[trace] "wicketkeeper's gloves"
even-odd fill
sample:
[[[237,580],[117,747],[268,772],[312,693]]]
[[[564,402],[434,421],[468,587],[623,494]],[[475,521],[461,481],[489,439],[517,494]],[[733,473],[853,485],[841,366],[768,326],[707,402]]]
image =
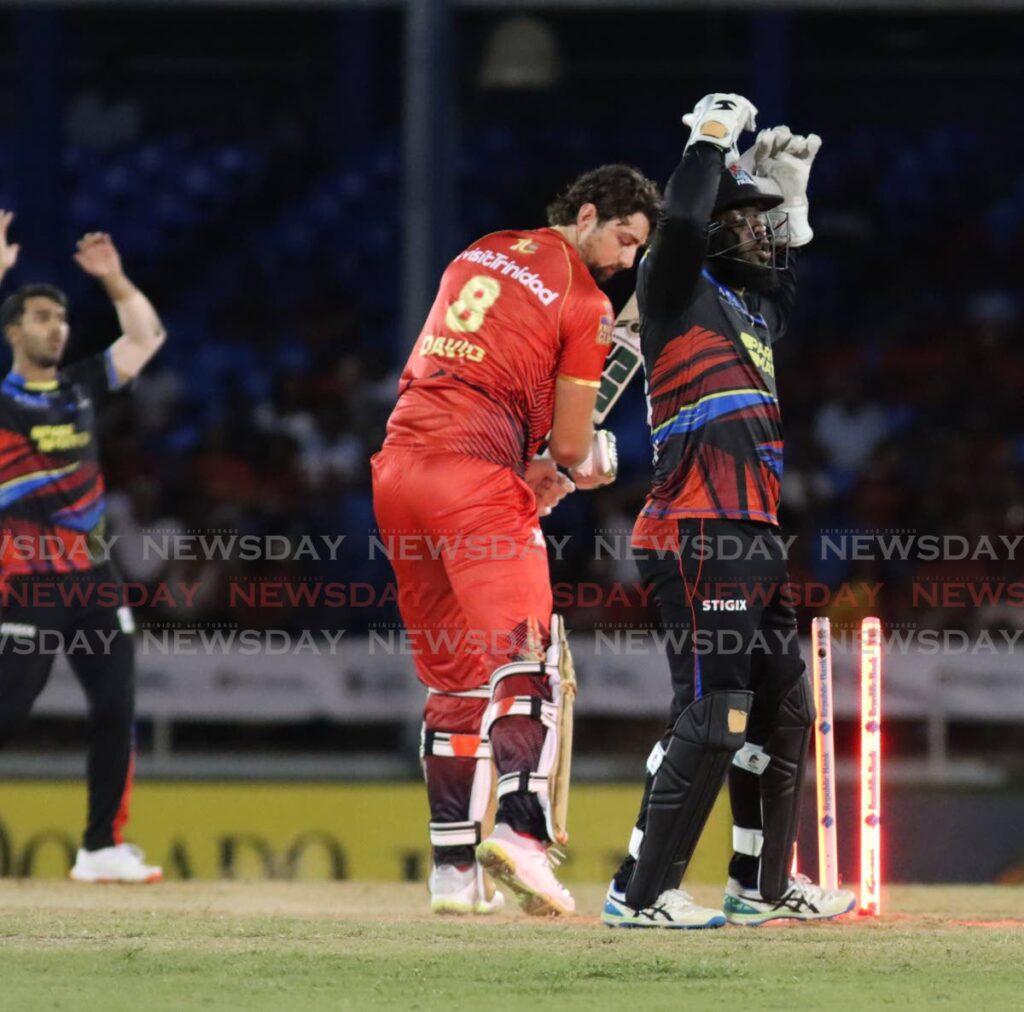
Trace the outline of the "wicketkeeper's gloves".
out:
[[[760,186],[762,178],[769,180],[773,191],[781,194],[785,200],[778,210],[788,214],[789,246],[794,248],[806,245],[812,240],[814,234],[809,222],[809,207],[807,189],[811,167],[823,140],[816,134],[804,136],[792,134],[788,126],[778,126],[758,133],[755,144],[742,155],[741,164],[756,177]]]
[[[691,131],[686,148],[697,142],[709,143],[720,148],[725,152],[727,165],[738,159],[738,138],[743,131],[756,129],[757,108],[741,95],[729,93],[714,93],[706,96],[699,101],[692,112],[682,116],[683,123],[690,127]]]

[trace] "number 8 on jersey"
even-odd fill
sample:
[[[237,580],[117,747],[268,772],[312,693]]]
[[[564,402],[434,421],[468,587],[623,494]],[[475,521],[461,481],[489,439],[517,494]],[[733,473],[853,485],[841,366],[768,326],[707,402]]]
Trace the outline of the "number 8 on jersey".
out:
[[[483,275],[475,275],[461,289],[457,298],[448,309],[445,318],[445,325],[453,331],[463,333],[475,333],[482,325],[487,311],[498,298],[501,288],[500,284],[496,279]]]

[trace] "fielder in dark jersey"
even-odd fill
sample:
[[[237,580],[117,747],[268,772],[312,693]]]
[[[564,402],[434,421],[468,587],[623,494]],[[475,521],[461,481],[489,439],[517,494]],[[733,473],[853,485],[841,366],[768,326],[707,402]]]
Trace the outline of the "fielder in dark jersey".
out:
[[[853,894],[827,892],[789,874],[802,772],[814,711],[796,636],[795,612],[777,594],[787,581],[785,550],[777,528],[783,443],[771,344],[784,334],[795,298],[794,260],[783,214],[773,210],[789,199],[784,188],[766,192],[738,161],[725,165],[738,133],[753,126],[755,109],[739,95],[712,95],[697,106],[690,141],[667,186],[662,219],[639,271],[637,288],[654,463],[653,487],[633,530],[641,577],[653,592],[665,632],[674,696],[667,731],[650,756],[646,789],[627,857],[612,882],[602,919],[613,926],[715,927],[727,920],[752,924],[782,916],[809,919],[846,912]],[[678,887],[733,756],[743,765],[730,774],[735,848],[723,912],[698,906]],[[785,133],[810,166],[805,141]]]
[[[104,514],[104,486],[94,437],[96,407],[120,384],[108,351],[59,370],[55,380],[32,382],[13,370],[0,383],[0,507],[4,520],[4,537],[0,551],[0,579],[6,588],[17,575],[89,571],[103,554]]]
[[[139,850],[121,839],[133,779],[134,659],[130,613],[121,604],[119,585],[104,553],[104,489],[96,442],[96,411],[108,394],[130,380],[156,352],[165,335],[150,301],[125,277],[116,248],[106,234],[93,232],[79,242],[75,259],[84,270],[101,281],[114,303],[124,335],[103,353],[58,369],[68,337],[66,297],[50,285],[27,285],[8,297],[0,307],[0,322],[13,353],[13,367],[0,386],[0,746],[13,738],[48,679],[57,648],[63,650],[88,699],[91,737],[88,760],[88,822],[71,877],[84,882],[148,882],[160,879],[161,869],[144,863]],[[0,276],[15,263],[18,249],[6,240],[11,215],[0,210]]]

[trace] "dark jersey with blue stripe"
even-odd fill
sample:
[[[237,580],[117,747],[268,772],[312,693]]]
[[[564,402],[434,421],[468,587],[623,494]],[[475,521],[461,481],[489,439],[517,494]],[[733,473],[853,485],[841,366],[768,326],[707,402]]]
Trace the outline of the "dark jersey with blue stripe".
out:
[[[664,211],[650,248],[640,265],[637,288],[654,462],[653,487],[638,521],[637,534],[651,534],[681,518],[714,518],[777,523],[782,465],[783,439],[771,346],[784,332],[795,294],[793,269],[780,272],[780,287],[767,294],[738,293],[718,281],[705,263],[706,227],[712,212],[723,162],[719,148],[697,143],[688,149],[667,185]]]
[[[9,373],[0,385],[0,584],[15,575],[74,572],[89,569],[97,563],[96,538],[103,534],[105,515],[104,482],[100,471],[95,422],[96,405],[119,384],[108,351],[60,369],[54,382],[28,382],[17,373]]]

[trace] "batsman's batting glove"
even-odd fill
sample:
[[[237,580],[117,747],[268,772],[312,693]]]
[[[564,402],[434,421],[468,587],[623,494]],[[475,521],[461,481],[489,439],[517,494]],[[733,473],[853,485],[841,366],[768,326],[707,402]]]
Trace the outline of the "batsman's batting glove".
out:
[[[780,193],[785,200],[778,210],[788,213],[789,233],[789,246],[794,248],[806,245],[812,240],[814,234],[809,222],[809,206],[807,190],[811,168],[822,142],[818,135],[793,135],[787,126],[779,126],[759,133],[752,149],[744,153],[741,162],[747,168],[746,162],[752,157],[755,178],[763,190],[767,188],[761,184],[763,179],[769,180],[775,187],[767,192]]]
[[[552,459],[546,452],[535,456],[525,469],[524,479],[534,494],[538,510],[538,516],[543,517],[550,515],[555,506],[567,495],[575,490],[575,486],[569,478],[560,472]]]
[[[613,432],[609,430],[595,430],[590,454],[581,464],[570,470],[570,476],[578,488],[586,490],[596,488],[610,483],[616,479],[618,463],[616,440]]]
[[[685,148],[697,142],[709,143],[722,149],[725,154],[725,161],[728,166],[738,158],[738,138],[743,131],[755,129],[757,108],[743,96],[730,93],[715,93],[706,96],[699,101],[692,112],[682,116],[683,123],[692,129]]]

